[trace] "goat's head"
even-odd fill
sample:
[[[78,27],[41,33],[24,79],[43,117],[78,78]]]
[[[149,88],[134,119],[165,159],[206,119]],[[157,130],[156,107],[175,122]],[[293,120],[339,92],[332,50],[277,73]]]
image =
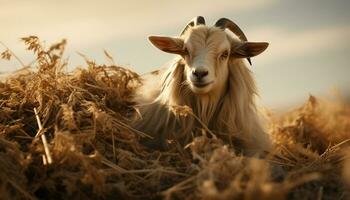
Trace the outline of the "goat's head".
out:
[[[263,52],[269,44],[265,42],[248,42],[246,36],[235,23],[225,18],[220,18],[212,28],[205,25],[205,21],[203,17],[199,16],[190,21],[184,29],[179,37],[150,36],[149,39],[157,48],[168,53],[178,54],[182,57],[185,65],[184,77],[190,88],[195,94],[209,94],[212,92],[224,87],[228,80],[230,63],[234,59],[238,59],[247,58],[251,65],[250,58]],[[232,37],[232,33],[236,34],[239,39]]]

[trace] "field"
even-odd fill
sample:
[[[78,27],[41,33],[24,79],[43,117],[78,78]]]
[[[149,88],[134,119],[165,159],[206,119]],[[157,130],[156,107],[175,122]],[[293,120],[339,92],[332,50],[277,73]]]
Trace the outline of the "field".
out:
[[[350,199],[350,105],[339,97],[331,101],[311,96],[305,104],[289,112],[277,115],[266,111],[268,128],[274,143],[273,151],[262,158],[243,156],[235,153],[233,148],[214,136],[209,136],[204,130],[202,136],[194,138],[192,142],[185,147],[177,146],[166,151],[157,151],[145,148],[137,141],[145,135],[128,127],[131,116],[137,112],[131,99],[133,92],[141,83],[139,75],[127,69],[117,66],[98,65],[86,58],[87,69],[78,69],[71,73],[65,72],[66,61],[62,57],[65,44],[64,40],[47,48],[42,47],[38,38],[31,36],[23,39],[26,47],[36,55],[36,60],[30,68],[23,69],[0,84],[0,199],[248,199]],[[2,53],[3,59],[15,59],[13,53],[9,50]],[[106,53],[107,58],[112,58]]]

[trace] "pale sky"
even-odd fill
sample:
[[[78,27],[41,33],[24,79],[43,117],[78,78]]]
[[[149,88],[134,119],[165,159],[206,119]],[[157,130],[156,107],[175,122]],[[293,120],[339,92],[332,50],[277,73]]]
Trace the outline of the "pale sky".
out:
[[[177,36],[189,20],[198,15],[206,17],[207,24],[212,25],[218,19],[222,17],[229,18],[239,24],[246,34],[250,41],[266,41],[271,44],[265,52],[252,60],[254,65],[250,67],[254,74],[259,88],[262,104],[272,109],[276,109],[304,101],[311,94],[322,96],[328,94],[332,88],[337,88],[343,93],[350,93],[350,68],[348,59],[350,55],[350,1],[346,0],[281,1],[273,0],[236,1],[232,0],[180,0],[176,1],[154,0],[143,1],[129,0],[107,0],[103,1],[71,0],[52,1],[48,0],[0,0],[0,23],[2,28],[0,32],[0,41],[4,43],[26,63],[31,63],[33,55],[26,52],[19,38],[30,35],[37,35],[48,44],[65,38],[69,41],[65,55],[70,61],[70,70],[79,65],[84,66],[84,60],[75,52],[81,52],[100,64],[106,63],[103,52],[104,48],[112,55],[118,64],[128,67],[140,73],[144,73],[158,68],[164,64],[173,57],[154,48],[146,38],[150,35],[166,35]],[[21,66],[16,62],[0,61],[0,73],[17,69]],[[6,49],[0,45],[0,52]]]

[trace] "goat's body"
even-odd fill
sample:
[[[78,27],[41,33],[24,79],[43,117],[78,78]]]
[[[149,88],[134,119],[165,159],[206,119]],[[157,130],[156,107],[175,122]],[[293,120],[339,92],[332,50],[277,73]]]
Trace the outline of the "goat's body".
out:
[[[155,139],[145,142],[150,146],[165,148],[167,138],[179,139],[184,138],[188,140],[201,126],[194,118],[190,116],[184,117],[178,116],[171,111],[172,106],[187,106],[191,108],[195,116],[216,135],[228,143],[235,144],[240,143],[244,151],[255,152],[262,150],[269,150],[270,146],[270,141],[260,121],[254,101],[256,93],[256,87],[252,75],[242,60],[234,60],[230,63],[229,74],[229,78],[226,86],[220,91],[206,95],[200,95],[194,94],[184,82],[184,67],[181,58],[177,58],[171,67],[157,75],[149,76],[142,87],[138,90],[137,98],[142,118],[135,122],[135,127],[139,130],[151,135]]]

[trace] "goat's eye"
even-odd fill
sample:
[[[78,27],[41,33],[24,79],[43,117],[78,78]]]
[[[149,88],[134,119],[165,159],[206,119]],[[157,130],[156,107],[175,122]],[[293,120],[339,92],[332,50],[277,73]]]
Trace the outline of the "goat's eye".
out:
[[[225,59],[229,56],[229,52],[227,50],[223,52],[220,56],[221,59]]]

